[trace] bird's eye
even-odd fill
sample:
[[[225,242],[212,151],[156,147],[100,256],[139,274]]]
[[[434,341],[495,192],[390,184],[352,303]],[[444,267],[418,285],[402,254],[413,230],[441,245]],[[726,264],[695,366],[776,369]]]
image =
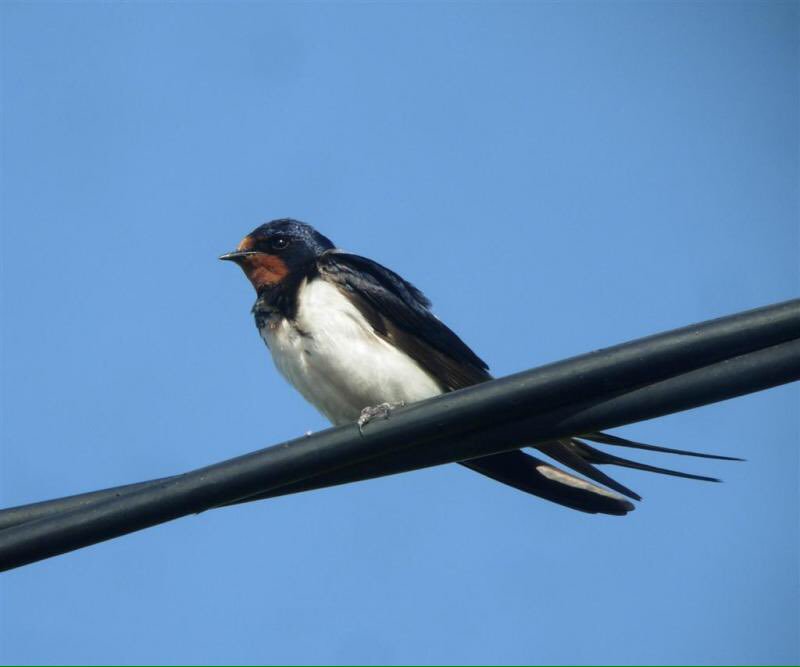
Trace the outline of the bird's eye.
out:
[[[282,236],[278,236],[274,238],[270,241],[271,247],[275,250],[282,250],[286,248],[290,243],[288,238]]]

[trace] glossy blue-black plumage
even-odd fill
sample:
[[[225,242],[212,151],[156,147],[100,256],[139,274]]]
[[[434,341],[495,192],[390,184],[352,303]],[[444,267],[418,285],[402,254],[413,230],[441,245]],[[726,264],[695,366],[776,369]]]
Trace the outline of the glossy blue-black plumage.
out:
[[[274,250],[267,245],[272,240],[278,237],[284,237],[292,241],[286,250],[293,249],[307,257],[316,257],[325,251],[334,248],[332,241],[320,233],[310,225],[291,218],[281,218],[261,225],[252,231],[248,236],[254,240],[256,249],[263,241],[265,250]]]

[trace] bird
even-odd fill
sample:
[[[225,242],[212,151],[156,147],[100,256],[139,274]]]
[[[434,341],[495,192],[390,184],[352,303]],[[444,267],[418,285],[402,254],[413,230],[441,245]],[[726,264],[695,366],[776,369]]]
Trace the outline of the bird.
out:
[[[234,250],[219,257],[238,264],[256,291],[256,300],[252,310],[257,328],[280,374],[335,426],[356,422],[360,428],[376,417],[387,417],[394,408],[493,379],[486,363],[431,311],[431,303],[419,289],[393,271],[371,259],[343,250],[309,224],[288,217],[262,224],[245,236]],[[638,494],[594,466],[608,464],[678,477],[715,482],[719,479],[644,464],[601,451],[588,442],[673,454],[723,460],[741,460],[733,457],[654,446],[599,432],[533,445],[538,451],[582,476],[571,473],[520,449],[460,462],[464,466],[504,484],[571,509],[593,514],[624,515],[635,509],[631,500],[642,500]]]

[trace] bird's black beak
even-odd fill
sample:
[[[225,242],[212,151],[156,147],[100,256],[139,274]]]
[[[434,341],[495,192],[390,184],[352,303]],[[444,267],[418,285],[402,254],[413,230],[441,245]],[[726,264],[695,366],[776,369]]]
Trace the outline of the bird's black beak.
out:
[[[256,241],[250,235],[246,235],[242,240],[234,251],[224,254],[219,257],[220,260],[228,261],[232,261],[238,264],[246,257],[254,255],[259,253],[253,249]]]
[[[221,255],[218,259],[226,261],[232,261],[237,263],[245,257],[254,255],[259,253],[252,251],[237,251],[239,250],[231,252]]]

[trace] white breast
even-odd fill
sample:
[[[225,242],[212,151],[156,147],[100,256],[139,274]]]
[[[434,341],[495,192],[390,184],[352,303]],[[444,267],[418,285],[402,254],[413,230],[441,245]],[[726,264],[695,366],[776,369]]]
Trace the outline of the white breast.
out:
[[[278,370],[299,392],[335,425],[355,421],[363,408],[384,402],[395,403],[416,401],[442,393],[439,384],[411,358],[376,335],[355,306],[332,284],[318,278],[301,285],[298,295],[298,308],[295,323],[276,318],[261,328],[261,335],[269,347]]]

